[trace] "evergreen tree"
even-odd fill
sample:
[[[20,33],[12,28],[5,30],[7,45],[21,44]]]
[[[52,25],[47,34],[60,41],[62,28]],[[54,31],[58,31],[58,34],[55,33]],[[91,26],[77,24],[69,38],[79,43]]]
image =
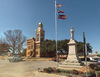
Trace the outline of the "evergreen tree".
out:
[[[40,46],[41,54],[43,56],[47,57],[51,57],[56,56],[56,44],[55,40],[47,40],[43,42],[42,42]],[[66,40],[60,40],[57,42],[59,54],[60,53],[68,54],[68,49],[69,51],[68,45],[69,39],[64,39]],[[78,55],[83,55],[83,42],[77,42],[76,40],[77,44],[77,49]],[[87,51],[88,53],[92,53],[92,48],[90,44],[90,43],[85,44],[87,45]]]

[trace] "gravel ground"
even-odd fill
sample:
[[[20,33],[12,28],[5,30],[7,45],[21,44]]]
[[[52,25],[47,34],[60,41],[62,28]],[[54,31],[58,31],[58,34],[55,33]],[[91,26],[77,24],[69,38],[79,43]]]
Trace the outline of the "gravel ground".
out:
[[[8,60],[0,60],[0,77],[34,77],[33,73],[35,70],[36,72],[38,68],[50,67],[55,66],[56,66],[56,62],[50,61],[23,61],[10,63]]]

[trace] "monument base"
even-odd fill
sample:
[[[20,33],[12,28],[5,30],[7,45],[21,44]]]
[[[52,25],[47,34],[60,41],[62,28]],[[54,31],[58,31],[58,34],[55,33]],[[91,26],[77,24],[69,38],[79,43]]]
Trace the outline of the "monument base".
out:
[[[68,57],[61,65],[60,64],[58,68],[62,69],[71,70],[76,69],[77,70],[81,69],[83,64],[79,59],[77,53],[77,44],[74,39],[74,31],[72,27],[70,31],[71,33],[71,38],[68,44],[69,46],[69,52]]]
[[[67,60],[66,60],[60,64],[58,68],[60,69],[73,70],[74,69],[79,70],[83,67],[84,63],[81,62],[76,55],[70,55],[69,53]]]

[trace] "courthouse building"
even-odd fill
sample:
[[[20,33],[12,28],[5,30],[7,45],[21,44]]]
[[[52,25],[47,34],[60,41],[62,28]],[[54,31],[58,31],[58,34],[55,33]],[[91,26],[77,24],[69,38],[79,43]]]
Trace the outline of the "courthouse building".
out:
[[[43,24],[40,22],[38,25],[38,27],[36,31],[36,37],[35,38],[33,37],[27,40],[27,49],[26,56],[28,57],[29,56],[36,57],[40,57],[41,56],[40,51],[40,46],[41,42],[45,40],[45,32],[43,28]]]

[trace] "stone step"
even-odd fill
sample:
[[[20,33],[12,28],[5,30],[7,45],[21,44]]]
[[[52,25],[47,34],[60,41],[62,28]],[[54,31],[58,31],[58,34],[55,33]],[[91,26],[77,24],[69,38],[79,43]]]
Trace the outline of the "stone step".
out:
[[[68,57],[76,57],[78,56],[74,54],[74,55],[69,54]]]
[[[73,65],[80,66],[82,64],[80,63],[69,63],[65,62],[61,64],[64,65]]]
[[[79,69],[80,69],[84,66],[80,66],[72,65],[59,65],[59,67],[68,68]]]
[[[80,70],[82,68],[69,68],[57,67],[58,69],[69,70],[75,70],[73,69],[77,70]]]
[[[70,58],[72,59],[68,58],[67,60],[79,60],[76,58]]]
[[[67,58],[78,58],[75,56],[70,56]]]
[[[72,63],[79,63],[79,61],[77,60],[65,60],[65,62]]]
[[[68,59],[65,61],[78,61],[78,59],[74,59],[76,58],[72,59]]]

